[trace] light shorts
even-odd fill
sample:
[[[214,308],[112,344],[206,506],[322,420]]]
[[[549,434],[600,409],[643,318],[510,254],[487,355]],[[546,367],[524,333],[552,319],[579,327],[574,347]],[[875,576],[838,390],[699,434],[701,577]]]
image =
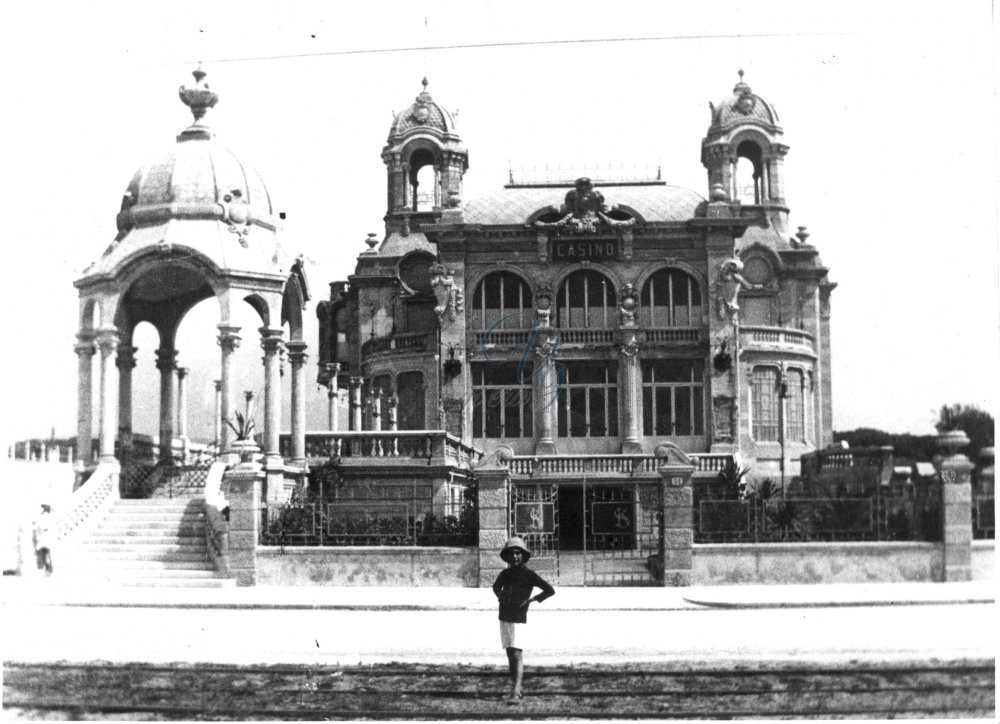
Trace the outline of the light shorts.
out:
[[[523,623],[516,623],[500,621],[501,647],[505,649],[510,648],[515,648],[524,650],[529,640],[527,633],[527,625]]]

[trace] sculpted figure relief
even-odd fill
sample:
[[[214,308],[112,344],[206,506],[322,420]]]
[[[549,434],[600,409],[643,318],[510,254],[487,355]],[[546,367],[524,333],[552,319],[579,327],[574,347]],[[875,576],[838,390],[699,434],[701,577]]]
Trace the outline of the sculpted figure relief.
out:
[[[601,192],[595,189],[590,178],[582,177],[575,181],[575,188],[568,191],[559,212],[563,216],[557,221],[548,223],[536,220],[535,225],[539,227],[569,227],[575,233],[596,233],[600,224],[616,227],[633,225],[635,220],[619,221],[607,217],[608,208]]]
[[[459,313],[464,312],[464,294],[455,283],[452,270],[447,269],[443,264],[435,263],[429,267],[431,278],[431,285],[439,305],[434,309],[442,323],[447,316],[448,321],[453,321]]]
[[[743,289],[762,289],[763,285],[750,283],[742,276],[743,264],[739,259],[734,258],[720,264],[716,281],[717,312],[721,320],[728,320],[733,324],[737,324],[739,311],[738,298],[739,292]]]

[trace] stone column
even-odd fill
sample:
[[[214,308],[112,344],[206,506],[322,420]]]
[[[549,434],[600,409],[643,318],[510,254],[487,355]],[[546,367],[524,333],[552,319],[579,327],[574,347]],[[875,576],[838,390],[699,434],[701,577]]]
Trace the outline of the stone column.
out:
[[[621,452],[625,454],[642,453],[642,448],[639,433],[639,420],[641,413],[638,367],[638,352],[641,345],[634,334],[627,333],[620,347],[619,372],[619,398],[621,402],[622,427],[621,434]]]
[[[546,328],[540,328],[535,349],[535,368],[533,372],[533,389],[532,410],[537,412],[537,429],[535,448],[535,455],[552,455],[556,453],[555,441],[559,396],[563,393],[559,388],[559,371],[554,365],[556,346],[553,337],[549,337],[551,330]]]
[[[492,460],[477,468],[475,472],[478,483],[479,540],[479,587],[490,587],[505,565],[498,554],[508,537],[510,472],[509,465],[513,457],[513,450],[507,446],[499,446]]]
[[[257,581],[256,559],[255,552],[258,540],[261,514],[261,491],[265,475],[260,464],[252,462],[252,451],[249,460],[238,464],[224,474],[224,488],[229,491],[225,494],[229,504],[228,538],[229,542],[229,570],[239,586],[254,586]]]
[[[182,448],[182,458],[184,463],[187,463],[188,447],[189,442],[187,434],[187,387],[185,382],[188,372],[187,368],[182,367],[178,367],[176,371],[177,375],[177,434],[181,442]]]
[[[115,439],[117,431],[117,396],[118,388],[117,369],[114,358],[118,343],[118,334],[114,328],[100,330],[97,335],[96,342],[100,352],[101,377],[100,382],[100,462],[116,462],[115,451]]]
[[[386,398],[388,430],[394,433],[398,431],[398,409],[399,399],[396,395],[392,395]],[[398,456],[398,438],[394,435],[389,442],[386,454],[393,456]]]
[[[76,455],[83,468],[90,464],[92,457],[93,423],[92,398],[92,362],[95,349],[92,339],[89,334],[81,333],[78,337],[79,342],[75,345],[74,350],[78,356],[78,399],[77,442]]]
[[[972,496],[971,473],[973,466],[966,456],[958,452],[959,448],[968,446],[969,440],[962,430],[943,432],[938,437],[938,446],[947,452],[939,467],[942,479],[943,547],[943,563],[942,580],[946,582],[961,581],[970,581],[972,577],[971,547],[972,543]]]
[[[362,416],[361,389],[363,381],[361,377],[353,376],[349,378],[349,402],[350,406],[349,429],[352,431],[360,431],[362,428]]]
[[[239,327],[219,325],[219,331],[218,342],[221,349],[221,359],[219,401],[219,454],[229,453],[232,433],[228,424],[232,411],[232,385],[231,362],[232,354],[238,347],[240,342]]]
[[[174,433],[174,384],[177,352],[171,348],[161,348],[156,351],[157,359],[156,366],[160,373],[160,388],[159,457],[161,463],[172,464],[172,445]]]
[[[213,440],[217,451],[221,451],[221,429],[222,425],[221,410],[221,402],[222,380],[214,380],[215,394],[214,420],[213,431],[214,436]]]
[[[288,353],[291,369],[291,456],[294,463],[298,465],[305,465],[306,460],[305,443],[306,421],[305,380],[305,363],[307,359],[306,349],[307,345],[304,341],[294,340],[288,342]]]
[[[691,584],[691,576],[693,553],[693,499],[692,476],[695,468],[690,459],[673,443],[664,443],[657,446],[655,454],[659,462],[658,471],[661,479],[662,503],[661,545],[662,586],[687,586]]]
[[[337,431],[339,423],[338,416],[338,404],[339,399],[338,376],[340,369],[340,363],[326,363],[328,394],[328,427],[330,431]]]
[[[118,347],[116,363],[119,375],[118,412],[119,439],[123,455],[132,448],[132,372],[136,365],[135,354],[138,348],[127,345]]]
[[[280,458],[280,424],[281,402],[280,356],[283,345],[281,329],[260,328],[261,345],[264,350],[265,396],[265,428],[264,453],[267,458]]]

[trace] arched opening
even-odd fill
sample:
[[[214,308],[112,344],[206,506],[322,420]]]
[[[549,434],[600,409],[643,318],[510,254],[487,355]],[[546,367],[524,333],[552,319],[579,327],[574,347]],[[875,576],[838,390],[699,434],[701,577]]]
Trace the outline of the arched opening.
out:
[[[678,269],[661,269],[649,277],[642,288],[640,312],[640,322],[643,327],[651,328],[672,327],[699,327],[702,323],[702,313],[701,290],[698,281],[688,273]]]
[[[747,204],[760,205],[766,197],[764,179],[762,150],[759,145],[752,141],[742,141],[737,148],[734,181],[733,198]]]
[[[502,319],[499,329],[513,329],[530,328],[531,324],[532,298],[530,287],[519,275],[510,272],[503,271],[490,273],[479,282],[473,295],[471,324],[475,328],[483,330],[489,329]]]
[[[403,430],[418,430],[425,429],[425,400],[424,377],[423,373],[418,371],[401,372],[396,378],[398,401],[398,429]]]
[[[419,148],[410,157],[409,166],[409,174],[411,209],[415,211],[429,211],[440,204],[439,176],[433,153],[425,148]]]
[[[580,328],[603,329],[613,328],[617,313],[616,293],[610,279],[600,272],[592,269],[583,269],[572,273],[562,281],[557,296],[557,306],[556,325],[561,328]]]

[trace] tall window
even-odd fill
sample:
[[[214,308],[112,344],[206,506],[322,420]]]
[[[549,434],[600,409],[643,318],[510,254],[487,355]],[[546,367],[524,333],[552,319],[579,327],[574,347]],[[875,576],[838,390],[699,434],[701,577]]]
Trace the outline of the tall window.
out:
[[[700,360],[651,360],[642,362],[643,386],[643,419],[645,435],[654,436],[687,436],[704,434],[704,362]]]
[[[564,387],[558,398],[558,434],[562,437],[618,437],[617,363],[593,361],[589,362],[566,362],[564,368]]]
[[[606,329],[614,326],[617,315],[616,293],[610,280],[598,271],[590,270],[579,270],[569,275],[562,283],[557,294],[557,307],[556,326],[564,328],[587,328]]]
[[[490,273],[480,281],[474,293],[472,303],[473,316],[471,321],[473,326],[483,330],[488,329],[499,320],[509,315],[532,311],[532,295],[527,283],[518,275],[504,271]],[[525,315],[518,315],[504,322],[502,328],[508,329],[527,328],[531,326],[530,318]]]
[[[755,367],[752,372],[751,379],[751,400],[752,434],[756,441],[779,441],[779,392],[778,369],[773,367]]]
[[[697,280],[687,273],[677,269],[663,269],[654,273],[646,282],[642,290],[640,312],[640,322],[643,327],[701,326],[702,321],[701,290]]]
[[[398,399],[397,426],[399,430],[418,430],[425,429],[425,402],[424,379],[423,373],[418,371],[400,373],[396,378]]]
[[[802,371],[798,369],[788,369],[785,374],[785,381],[787,390],[786,405],[786,440],[805,441],[804,379]]]
[[[523,373],[524,381],[518,380],[518,364],[514,363],[498,365],[485,363],[473,363],[472,371],[473,438],[507,438],[532,437],[532,388],[530,378],[531,366],[526,364]]]

